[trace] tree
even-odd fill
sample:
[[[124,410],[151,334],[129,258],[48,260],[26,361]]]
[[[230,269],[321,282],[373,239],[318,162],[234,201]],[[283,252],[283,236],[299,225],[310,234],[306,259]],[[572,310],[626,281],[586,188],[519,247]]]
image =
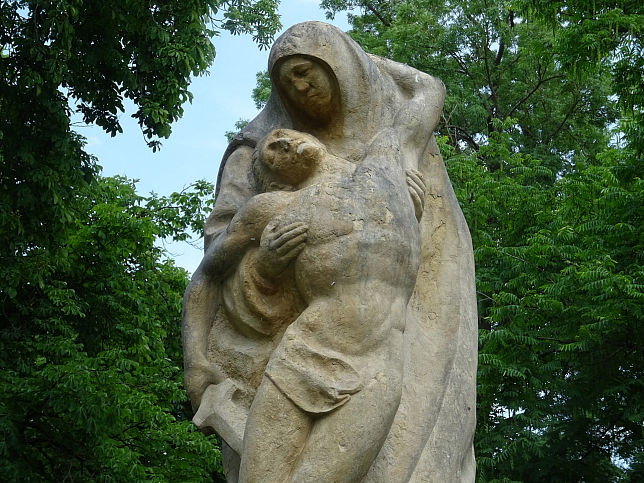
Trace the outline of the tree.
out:
[[[503,0],[450,1],[422,0],[401,1],[350,1],[328,0],[321,3],[333,14],[343,8],[360,7],[363,15],[350,17],[353,29],[351,34],[367,51],[402,62],[438,77],[446,84],[447,92],[443,122],[439,129],[459,149],[478,150],[496,128],[494,120],[516,119],[517,127],[510,134],[522,151],[540,158],[556,173],[570,168],[570,160],[578,151],[595,152],[606,136],[605,126],[617,117],[615,110],[608,98],[610,94],[606,76],[601,73],[578,80],[568,78],[552,53],[553,36],[551,30],[522,18]],[[500,166],[489,166],[494,170]]]
[[[330,15],[345,8],[360,9],[352,18],[352,36],[369,51],[402,61],[443,79],[448,89],[441,150],[473,236],[477,266],[480,335],[477,439],[479,481],[637,481],[641,479],[644,442],[642,432],[642,357],[636,349],[644,341],[643,317],[644,280],[642,269],[641,54],[642,9],[634,2],[508,2],[491,0],[470,2],[325,0]]]
[[[71,129],[69,118],[73,109],[82,114],[85,122],[94,122],[113,135],[122,130],[117,115],[123,111],[123,99],[131,99],[138,108],[134,114],[151,146],[157,149],[160,138],[169,136],[171,123],[181,116],[183,103],[191,98],[188,88],[191,76],[202,74],[214,58],[215,51],[210,39],[216,33],[215,26],[237,33],[250,31],[261,46],[265,46],[279,27],[275,0],[227,2],[215,0],[151,3],[135,1],[129,2],[31,1],[2,2],[0,9],[0,45],[2,49],[0,72],[5,81],[0,88],[0,108],[3,114],[0,124],[0,154],[2,162],[2,227],[7,233],[20,234],[9,242],[3,258],[24,252],[30,244],[42,246],[50,234],[54,239],[72,215],[75,190],[87,185],[96,175],[96,164],[83,152],[81,139]],[[45,230],[41,225],[44,219],[48,225]]]
[[[201,185],[197,191],[185,195],[184,206],[171,205],[171,199],[145,199],[135,194],[134,184],[120,178],[103,178],[76,198],[79,215],[66,239],[59,239],[65,259],[49,267],[46,282],[21,287],[14,293],[4,293],[0,386],[2,390],[0,427],[3,437],[0,446],[0,472],[4,481],[54,481],[64,477],[82,481],[106,480],[119,481],[204,481],[220,468],[219,451],[213,440],[195,431],[190,420],[181,367],[180,324],[182,294],[187,284],[187,273],[168,260],[155,242],[164,235],[181,234],[187,229],[177,211],[186,211],[185,218],[202,219],[201,206],[196,201],[208,195],[212,185]]]
[[[94,122],[114,136],[122,130],[117,117],[126,98],[134,103],[140,127],[151,148],[158,149],[160,139],[169,136],[171,123],[181,116],[183,103],[192,99],[188,89],[191,77],[203,73],[216,54],[210,38],[220,29],[251,34],[263,48],[279,27],[275,0],[169,2],[48,0],[18,0],[0,3],[0,106],[0,262],[3,268],[0,278],[0,358],[2,395],[0,399],[0,476],[4,481],[81,480],[142,481],[208,480],[218,468],[218,450],[213,440],[193,431],[188,423],[180,370],[179,325],[182,295],[188,275],[167,261],[154,242],[163,237],[185,238],[188,228],[200,229],[193,220],[203,218],[203,196],[213,187],[199,182],[192,190],[163,199],[137,197],[132,184],[122,179],[102,179],[97,161],[84,151],[84,139],[72,130],[71,113],[79,112],[87,123]]]
[[[558,59],[566,69],[570,70],[578,77],[595,75],[600,69],[607,69],[611,74],[611,88],[619,100],[622,128],[627,135],[636,156],[641,156],[644,149],[644,135],[642,131],[644,124],[644,81],[641,74],[644,69],[644,46],[642,39],[644,28],[644,8],[640,1],[602,0],[590,2],[563,0],[552,1],[534,0],[522,0],[516,4],[526,16],[535,18],[555,31],[554,47]]]
[[[638,462],[642,454],[642,357],[637,348],[644,338],[641,327],[643,291],[641,213],[642,179],[626,161],[630,153],[607,147],[596,162],[582,167],[550,184],[550,171],[539,162],[512,150],[512,145],[498,133],[476,154],[451,155],[446,148],[447,164],[473,234],[477,267],[477,289],[480,295],[479,419],[476,441],[480,480],[547,481],[638,481]],[[509,163],[505,173],[488,174],[478,159],[482,156],[501,156]]]

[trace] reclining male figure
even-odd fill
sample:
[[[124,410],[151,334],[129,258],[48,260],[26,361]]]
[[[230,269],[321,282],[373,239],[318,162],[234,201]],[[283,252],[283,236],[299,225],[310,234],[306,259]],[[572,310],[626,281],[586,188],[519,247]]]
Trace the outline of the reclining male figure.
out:
[[[276,284],[289,268],[307,308],[289,326],[271,357],[250,410],[244,437],[240,482],[357,481],[365,474],[385,440],[400,401],[402,378],[402,341],[407,305],[414,288],[419,263],[420,237],[417,220],[422,213],[424,187],[417,171],[408,169],[401,157],[400,136],[395,129],[385,129],[371,141],[364,160],[357,165],[332,155],[315,137],[299,132],[279,128],[259,143],[254,171],[265,192],[253,197],[239,210],[225,231],[213,242],[206,255],[207,269],[214,277],[228,272],[258,239],[259,245],[254,261],[257,277]]]

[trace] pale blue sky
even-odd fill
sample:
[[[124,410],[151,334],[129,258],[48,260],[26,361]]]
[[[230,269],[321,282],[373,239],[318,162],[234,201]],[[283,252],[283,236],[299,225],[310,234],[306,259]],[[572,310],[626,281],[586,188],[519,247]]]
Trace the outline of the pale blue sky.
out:
[[[152,191],[163,194],[179,191],[185,186],[200,178],[215,182],[221,157],[227,145],[224,133],[234,128],[234,123],[240,118],[251,119],[258,113],[250,96],[256,81],[255,74],[266,68],[269,50],[260,51],[250,36],[233,36],[223,32],[214,41],[217,53],[215,61],[209,70],[210,75],[194,79],[190,89],[194,96],[193,103],[184,105],[184,116],[173,127],[171,138],[163,141],[163,148],[155,154],[148,148],[138,125],[130,116],[133,112],[132,105],[126,106],[127,112],[119,117],[125,132],[111,139],[97,127],[77,127],[78,132],[88,138],[87,150],[98,157],[104,176],[119,175],[140,180],[137,184],[139,194],[146,194]],[[296,23],[309,20],[325,20],[324,12],[319,9],[319,0],[282,0],[279,10],[284,30]],[[202,252],[186,244],[172,244],[167,247],[177,264],[193,272],[200,260]],[[331,22],[343,30],[348,30],[346,15],[338,16]]]

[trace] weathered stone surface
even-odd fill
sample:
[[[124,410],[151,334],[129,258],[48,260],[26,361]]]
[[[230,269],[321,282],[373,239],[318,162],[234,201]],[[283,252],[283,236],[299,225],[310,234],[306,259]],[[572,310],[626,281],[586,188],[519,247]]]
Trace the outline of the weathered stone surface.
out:
[[[219,174],[215,207],[207,222],[205,256],[185,294],[183,330],[186,385],[196,413],[194,421],[202,430],[216,430],[225,441],[224,464],[229,482],[338,482],[473,481],[475,465],[472,444],[475,423],[476,313],[471,239],[432,134],[442,110],[445,89],[440,81],[412,68],[364,53],[350,38],[334,27],[317,21],[294,25],[275,42],[268,63],[274,89],[265,108],[228,147]]]

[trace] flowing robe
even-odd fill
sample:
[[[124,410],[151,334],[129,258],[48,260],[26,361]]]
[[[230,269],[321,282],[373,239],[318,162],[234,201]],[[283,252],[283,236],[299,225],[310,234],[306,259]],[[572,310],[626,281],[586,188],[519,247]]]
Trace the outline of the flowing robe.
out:
[[[403,148],[403,153],[423,175],[427,186],[424,214],[420,222],[421,244],[420,266],[415,289],[407,308],[404,337],[404,370],[402,400],[384,445],[363,480],[367,482],[444,481],[474,481],[473,439],[475,426],[475,389],[477,354],[477,327],[473,253],[469,232],[430,129],[424,137]],[[252,177],[251,158],[255,143],[274,128],[292,128],[320,136],[320,128],[307,122],[281,91],[275,75],[281,59],[300,54],[324,65],[333,74],[340,94],[340,111],[334,134],[324,141],[332,154],[360,164],[367,141],[405,112],[410,103],[422,103],[434,128],[438,123],[444,100],[444,88],[441,81],[407,66],[366,54],[345,34],[329,24],[308,22],[291,27],[274,43],[269,59],[269,70],[275,87],[266,106],[228,147],[219,171],[215,205],[204,230],[206,247],[225,228],[236,212],[258,191]],[[194,355],[193,327],[206,321],[211,328],[206,347],[208,360],[223,371],[231,383],[211,390],[211,407],[217,409],[216,428],[234,451],[227,451],[228,479],[234,481],[235,452],[240,450],[239,432],[243,432],[244,418],[271,355],[287,327],[303,309],[303,301],[287,278],[280,287],[261,287],[261,281],[253,280],[249,268],[253,247],[231,273],[214,282],[197,270],[184,299],[184,349],[187,367]]]

